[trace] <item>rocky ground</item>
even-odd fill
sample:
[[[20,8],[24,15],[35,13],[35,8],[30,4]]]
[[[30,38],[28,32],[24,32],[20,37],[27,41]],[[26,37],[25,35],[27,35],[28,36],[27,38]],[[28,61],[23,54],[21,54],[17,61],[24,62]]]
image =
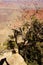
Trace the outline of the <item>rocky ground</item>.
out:
[[[8,65],[26,65],[25,61],[24,60],[21,56],[22,55],[17,54],[19,53],[14,54],[13,55],[11,51],[9,52],[7,52],[2,55],[0,55],[0,60],[6,58],[7,62],[10,64]],[[7,65],[5,61],[3,64],[3,65]]]

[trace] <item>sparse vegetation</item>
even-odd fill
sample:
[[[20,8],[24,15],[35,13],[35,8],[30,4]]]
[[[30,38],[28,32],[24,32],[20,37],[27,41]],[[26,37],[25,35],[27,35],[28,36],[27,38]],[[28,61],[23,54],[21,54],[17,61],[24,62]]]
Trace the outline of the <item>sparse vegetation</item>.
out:
[[[15,47],[18,48],[19,53],[24,59],[27,64],[28,65],[42,65],[42,60],[41,62],[42,55],[43,50],[42,52],[42,50],[43,46],[42,48],[43,44],[43,23],[40,23],[36,18],[32,17],[31,20],[32,18],[32,22],[30,26],[28,23],[27,23],[23,25],[23,27],[17,29],[19,30],[15,29],[12,29],[14,34],[15,35],[8,36],[11,38],[7,41],[7,45],[6,43],[7,46],[7,49],[14,49]],[[25,40],[22,42],[18,43],[17,40],[17,36],[20,35],[22,36],[22,40]],[[41,46],[41,44],[42,44],[42,45]]]

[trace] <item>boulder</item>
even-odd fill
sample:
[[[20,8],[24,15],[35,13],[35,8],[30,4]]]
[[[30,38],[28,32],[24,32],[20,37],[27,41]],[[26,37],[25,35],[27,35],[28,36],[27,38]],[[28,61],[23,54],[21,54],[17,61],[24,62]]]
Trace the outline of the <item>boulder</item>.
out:
[[[3,65],[7,65],[6,62],[7,61],[9,65],[26,65],[25,61],[24,60],[21,56],[22,55],[17,54],[19,53],[13,54],[11,53],[13,52],[8,52],[4,53],[4,54],[0,56],[0,60],[4,58],[6,58],[6,60],[3,64]]]

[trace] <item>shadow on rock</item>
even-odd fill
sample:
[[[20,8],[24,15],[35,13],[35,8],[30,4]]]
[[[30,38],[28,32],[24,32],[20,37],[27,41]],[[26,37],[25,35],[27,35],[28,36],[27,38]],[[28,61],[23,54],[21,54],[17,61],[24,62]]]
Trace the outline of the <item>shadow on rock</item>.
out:
[[[9,64],[6,59],[7,58],[3,58],[2,60],[1,58],[0,65],[3,65],[4,63],[5,61],[7,65],[9,65]]]

